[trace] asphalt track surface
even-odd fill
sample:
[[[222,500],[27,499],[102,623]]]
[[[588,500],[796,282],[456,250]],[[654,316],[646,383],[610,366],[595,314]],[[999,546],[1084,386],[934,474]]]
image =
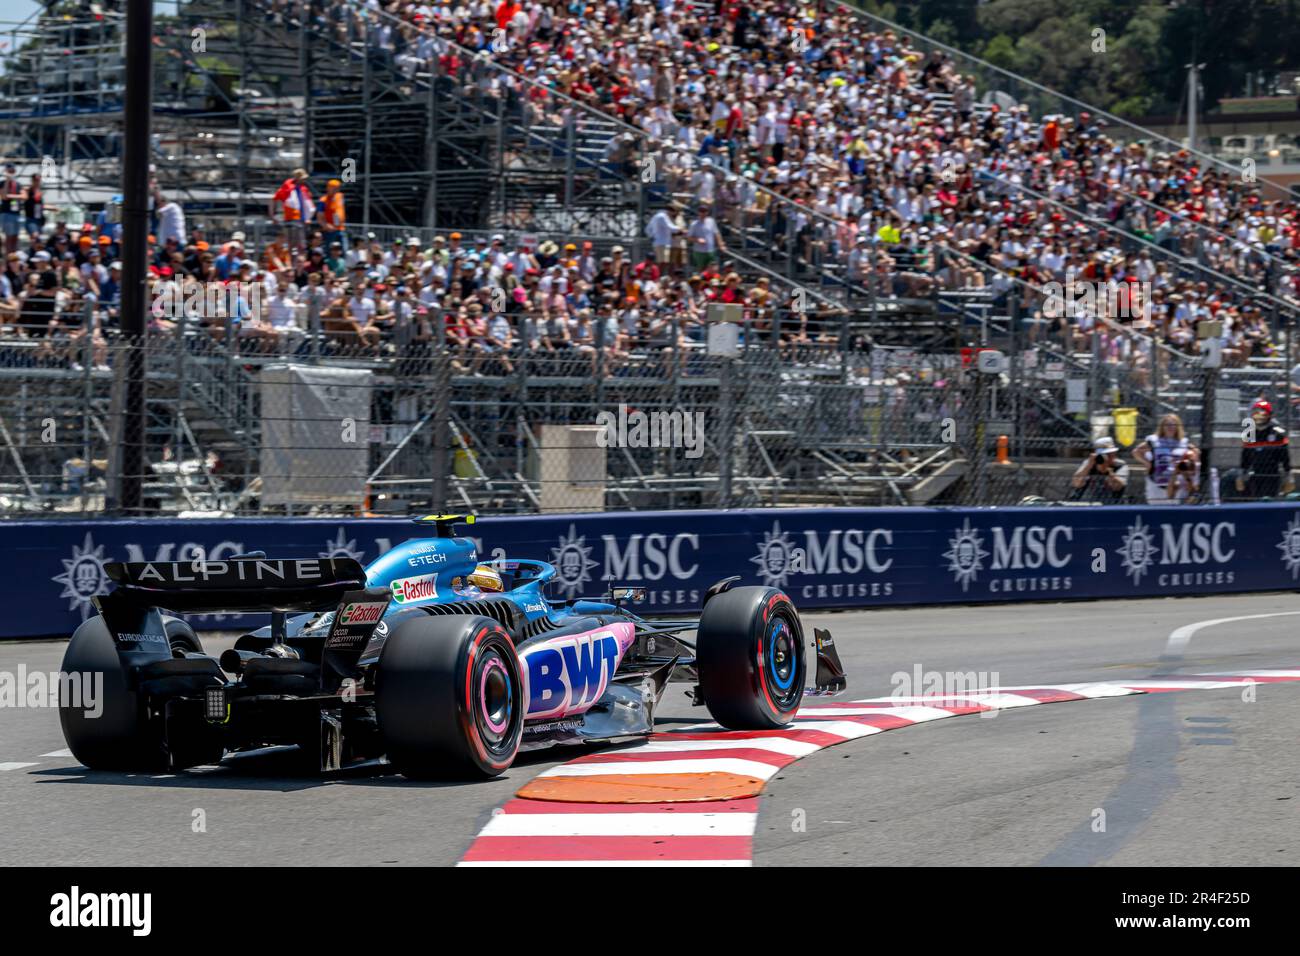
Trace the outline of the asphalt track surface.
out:
[[[1295,757],[1300,718],[1300,684],[1264,684],[1249,703],[1239,690],[1191,691],[1052,704],[906,727],[817,752],[782,770],[764,790],[754,843],[755,865],[1300,865],[1300,770]],[[209,865],[449,865],[458,861],[494,810],[537,773],[585,751],[575,747],[526,755],[501,779],[474,784],[421,784],[369,771],[328,779],[305,772],[289,751],[229,758],[221,767],[166,776],[91,773],[66,756],[56,709],[4,708],[0,710],[0,857],[6,864]],[[886,695],[899,671],[976,672],[1001,685],[1039,685],[1300,666],[1300,595],[1271,595],[897,610],[805,616],[806,623],[831,628],[850,677],[850,698]],[[57,670],[64,650],[62,642],[0,642],[0,671]],[[684,685],[670,685],[661,714],[687,722],[708,718],[686,702]],[[1203,621],[1273,614],[1188,629]],[[207,641],[209,652],[229,642]]]

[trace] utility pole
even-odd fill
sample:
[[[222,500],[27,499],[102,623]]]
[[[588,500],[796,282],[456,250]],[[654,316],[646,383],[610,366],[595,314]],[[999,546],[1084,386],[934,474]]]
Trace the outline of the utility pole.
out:
[[[123,204],[121,326],[126,339],[125,353],[118,365],[114,388],[119,392],[120,430],[116,443],[117,510],[129,514],[141,512],[145,432],[145,362],[144,339],[149,301],[147,282],[150,162],[149,148],[152,99],[152,0],[128,0],[125,48],[125,73],[126,85],[123,148]]]
[[[1187,90],[1188,114],[1188,146],[1190,150],[1197,150],[1197,118],[1199,107],[1198,99],[1199,95],[1199,73],[1207,64],[1193,62],[1185,65],[1188,71]]]

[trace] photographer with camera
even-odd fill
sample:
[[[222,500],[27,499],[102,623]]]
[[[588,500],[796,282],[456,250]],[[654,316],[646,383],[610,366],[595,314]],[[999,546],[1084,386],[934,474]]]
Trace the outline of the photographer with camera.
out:
[[[1123,500],[1126,491],[1129,467],[1118,458],[1119,448],[1111,437],[1103,437],[1095,442],[1093,453],[1082,462],[1072,477],[1071,485],[1074,490],[1072,496],[1076,500],[1104,503],[1118,503]]]
[[[1148,504],[1184,503],[1196,492],[1199,485],[1200,458],[1198,449],[1187,439],[1183,424],[1176,414],[1168,414],[1161,419],[1157,430],[1133,450],[1137,461],[1146,466],[1146,499]]]

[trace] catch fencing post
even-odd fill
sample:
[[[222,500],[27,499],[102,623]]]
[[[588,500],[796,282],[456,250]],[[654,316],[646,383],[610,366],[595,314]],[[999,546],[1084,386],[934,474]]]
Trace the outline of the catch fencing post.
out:
[[[732,453],[734,422],[733,376],[733,358],[721,357],[720,405],[722,433],[719,444],[719,508],[724,509],[730,508],[732,493]]]
[[[434,324],[434,354],[432,358],[434,409],[431,440],[432,444],[432,456],[431,511],[438,514],[447,511],[450,432],[450,391],[451,387],[450,362],[446,347],[446,331],[441,308],[436,307],[431,310]]]

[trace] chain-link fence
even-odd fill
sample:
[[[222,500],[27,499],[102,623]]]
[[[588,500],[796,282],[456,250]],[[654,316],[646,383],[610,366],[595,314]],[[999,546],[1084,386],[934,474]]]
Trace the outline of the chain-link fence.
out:
[[[1287,405],[1287,368],[1280,364],[1208,371],[1129,330],[1116,329],[1115,354],[1090,338],[1091,356],[1025,319],[985,336],[1006,358],[982,372],[980,347],[924,351],[872,346],[854,331],[855,316],[743,311],[740,322],[644,321],[631,327],[612,320],[559,323],[537,315],[444,316],[412,311],[372,338],[326,313],[283,328],[230,320],[160,323],[139,343],[67,325],[39,334],[0,337],[0,511],[6,515],[175,514],[389,514],[450,508],[496,513],[703,507],[962,504],[983,505],[1090,497],[1071,477],[1101,436],[1114,437],[1127,457],[1165,413],[1181,413],[1192,437],[1230,466],[1236,419],[1259,394]],[[139,389],[128,388],[133,362],[144,371]],[[1142,493],[1135,469],[1128,494]]]

